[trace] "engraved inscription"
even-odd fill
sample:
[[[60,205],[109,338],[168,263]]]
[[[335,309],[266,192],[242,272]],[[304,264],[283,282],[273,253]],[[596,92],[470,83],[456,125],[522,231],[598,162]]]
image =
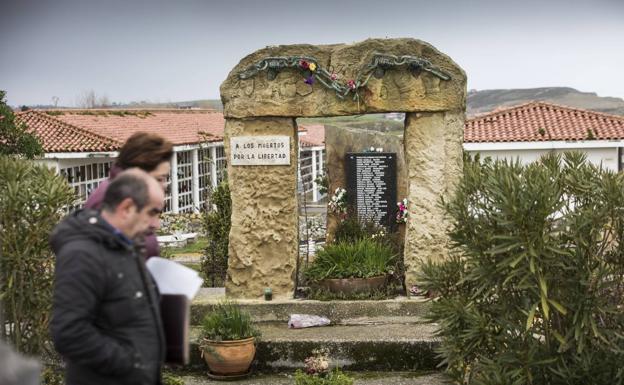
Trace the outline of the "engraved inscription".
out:
[[[395,226],[394,218],[396,199],[396,153],[348,153],[346,157],[347,169],[347,194],[350,206],[354,208],[359,218],[366,221],[371,221],[384,226],[392,228]]]
[[[290,138],[287,136],[238,136],[230,138],[231,160],[231,165],[235,166],[248,165],[290,165]]]

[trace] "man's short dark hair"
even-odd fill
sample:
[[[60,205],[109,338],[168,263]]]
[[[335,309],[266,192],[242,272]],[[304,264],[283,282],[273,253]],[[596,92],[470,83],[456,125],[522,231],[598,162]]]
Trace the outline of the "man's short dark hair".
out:
[[[124,200],[128,198],[131,198],[139,211],[143,209],[148,203],[149,199],[148,186],[145,180],[137,175],[129,174],[121,174],[113,180],[107,188],[102,203],[102,209],[111,212]]]

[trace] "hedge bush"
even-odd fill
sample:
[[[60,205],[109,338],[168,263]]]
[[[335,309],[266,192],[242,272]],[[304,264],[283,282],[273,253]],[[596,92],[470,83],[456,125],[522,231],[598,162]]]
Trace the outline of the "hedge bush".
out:
[[[0,337],[6,338],[17,351],[38,356],[44,352],[48,338],[48,324],[51,302],[54,261],[53,255],[48,245],[48,238],[52,229],[65,213],[64,208],[73,203],[74,193],[64,179],[48,168],[36,165],[30,161],[0,155],[0,305]]]
[[[431,319],[439,323],[442,340],[439,352],[453,379],[466,384],[624,384],[624,204],[624,175],[608,171],[587,162],[585,156],[577,153],[568,153],[563,156],[551,154],[532,164],[522,165],[517,162],[465,159],[463,178],[453,199],[443,203],[452,223],[449,233],[453,255],[448,261],[424,263],[420,284],[437,298],[432,305]]]
[[[203,216],[203,226],[208,242],[204,255],[201,259],[201,268],[202,274],[205,279],[204,286],[220,286],[224,285],[228,264],[229,235],[231,226],[231,199],[229,185],[227,180],[223,180],[213,189],[208,190],[206,201],[206,206]]]

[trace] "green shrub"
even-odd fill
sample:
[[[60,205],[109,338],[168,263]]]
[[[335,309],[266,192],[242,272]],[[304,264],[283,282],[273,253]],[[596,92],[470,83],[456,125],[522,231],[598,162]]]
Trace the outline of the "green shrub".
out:
[[[449,231],[453,255],[448,261],[424,263],[420,284],[439,298],[432,303],[431,319],[440,324],[439,335],[442,339],[439,351],[452,377],[469,384],[624,384],[624,186],[624,174],[618,174],[590,165],[582,154],[568,153],[563,156],[549,155],[534,163],[523,166],[517,162],[465,160],[463,178],[453,199],[444,205],[453,225]]]
[[[64,368],[54,365],[46,365],[43,369],[41,376],[41,381],[43,385],[64,385],[65,381]]]
[[[28,131],[27,125],[23,123],[19,123],[15,121],[15,116],[11,107],[7,105],[5,100],[6,92],[0,89],[0,155],[10,155],[19,156],[31,159],[43,154],[43,150],[41,142],[37,136]]]
[[[228,301],[224,301],[217,304],[211,313],[207,314],[202,322],[201,333],[201,338],[213,341],[227,341],[244,339],[252,337],[259,337],[260,333],[253,324],[251,316],[248,312],[242,310],[238,304]]]
[[[183,378],[167,371],[163,371],[162,376],[162,384],[165,385],[185,385],[185,382]]]
[[[385,233],[385,231],[376,224],[369,221],[362,221],[353,213],[349,213],[345,219],[339,222],[334,232],[334,243],[353,243],[364,238],[368,238],[381,233]]]
[[[386,244],[367,238],[363,238],[351,243],[343,242],[326,245],[323,249],[319,250],[314,260],[304,272],[305,277],[310,280],[316,281],[328,278],[366,278],[393,273],[396,264],[397,254],[393,252],[392,248]]]
[[[201,260],[201,270],[205,281],[204,285],[213,286],[224,285],[228,262],[229,234],[231,226],[231,199],[229,186],[227,180],[223,180],[216,188],[208,191],[206,199],[206,209],[203,215],[204,230],[207,238],[207,246]]]
[[[313,375],[309,375],[305,373],[300,369],[296,371],[295,376],[295,385],[352,385],[354,380],[351,377],[344,373],[340,369],[336,368],[323,376]]]
[[[6,338],[18,352],[34,355],[50,353],[49,344],[48,325],[51,302],[54,262],[54,257],[48,245],[48,238],[52,229],[64,214],[64,207],[68,207],[74,199],[73,192],[64,179],[45,167],[35,165],[30,161],[4,156],[0,156],[0,303],[0,338]]]

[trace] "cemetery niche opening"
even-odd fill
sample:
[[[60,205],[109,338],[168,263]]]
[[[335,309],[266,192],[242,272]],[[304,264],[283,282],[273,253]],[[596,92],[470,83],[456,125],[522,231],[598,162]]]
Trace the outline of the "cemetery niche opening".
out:
[[[402,149],[404,180],[396,176],[396,197],[406,199],[406,221],[403,225],[405,283],[408,288],[414,283],[420,260],[430,258],[445,258],[448,253],[445,231],[447,224],[438,205],[439,199],[452,193],[461,173],[463,129],[465,111],[466,79],[464,71],[448,57],[423,41],[412,39],[370,39],[356,44],[323,46],[299,45],[268,47],[257,51],[241,60],[220,87],[226,121],[225,145],[232,202],[232,227],[229,239],[229,262],[225,294],[235,298],[260,298],[266,288],[271,288],[275,297],[293,297],[296,284],[300,240],[298,211],[300,183],[296,159],[299,152],[297,119],[401,112],[405,114]],[[326,163],[330,166],[328,193],[347,187],[347,172],[336,164],[344,164],[332,150],[329,143],[335,130],[328,128],[326,132]],[[241,153],[241,142],[256,151],[252,157]],[[259,144],[267,142],[281,145],[265,148]],[[332,220],[330,215],[328,230],[331,237]],[[316,167],[324,162],[315,157]],[[372,153],[360,159],[379,155]]]

